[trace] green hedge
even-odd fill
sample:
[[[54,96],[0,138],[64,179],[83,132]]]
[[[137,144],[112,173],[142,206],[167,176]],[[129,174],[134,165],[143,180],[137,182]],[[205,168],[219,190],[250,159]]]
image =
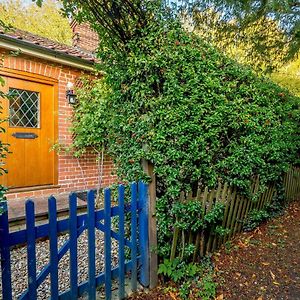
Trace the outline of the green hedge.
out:
[[[79,150],[89,145],[99,148],[104,146],[115,162],[120,178],[130,181],[144,176],[139,162],[144,158],[154,163],[158,183],[157,192],[159,197],[157,208],[161,244],[166,243],[166,237],[174,223],[170,211],[173,202],[177,199],[181,190],[191,189],[201,180],[204,185],[215,186],[219,177],[247,194],[252,175],[259,175],[262,186],[277,179],[298,158],[299,144],[299,99],[265,77],[258,77],[250,70],[229,59],[198,37],[184,31],[177,20],[165,18],[143,29],[142,35],[129,41],[126,46],[126,52],[118,51],[108,48],[100,53],[101,63],[100,68],[107,74],[95,86],[87,84],[79,94],[80,103],[75,113],[73,131],[75,135],[74,145]]]

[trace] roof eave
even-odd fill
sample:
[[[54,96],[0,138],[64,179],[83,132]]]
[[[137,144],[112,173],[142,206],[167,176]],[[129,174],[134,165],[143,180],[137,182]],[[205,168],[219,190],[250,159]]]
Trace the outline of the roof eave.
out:
[[[22,54],[36,57],[45,60],[54,62],[60,64],[65,65],[84,70],[89,71],[93,71],[95,70],[94,66],[94,62],[67,54],[63,53],[37,45],[21,40],[17,40],[8,36],[4,35],[0,35],[0,47],[8,50],[20,52]]]

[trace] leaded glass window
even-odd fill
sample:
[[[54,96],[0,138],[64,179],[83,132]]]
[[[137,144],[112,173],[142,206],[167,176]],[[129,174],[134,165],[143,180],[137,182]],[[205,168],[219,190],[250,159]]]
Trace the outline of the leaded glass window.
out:
[[[38,92],[23,90],[22,89],[10,88],[9,91],[10,98],[9,99],[9,123],[11,127],[20,127],[39,128],[39,119],[40,95]]]

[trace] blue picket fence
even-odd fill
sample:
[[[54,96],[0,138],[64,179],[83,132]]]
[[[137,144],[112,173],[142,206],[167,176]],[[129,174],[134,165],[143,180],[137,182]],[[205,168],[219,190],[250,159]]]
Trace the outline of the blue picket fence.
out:
[[[77,197],[75,193],[69,195],[69,219],[57,220],[56,198],[50,197],[48,201],[49,223],[38,226],[35,225],[35,210],[33,201],[28,199],[25,205],[26,215],[26,229],[10,233],[6,203],[2,204],[5,211],[0,217],[0,246],[2,281],[2,297],[6,300],[12,299],[12,283],[10,251],[12,247],[26,244],[27,249],[28,287],[19,299],[37,299],[37,289],[41,285],[48,275],[50,275],[50,281],[51,299],[75,299],[87,293],[89,300],[96,299],[96,288],[104,284],[105,290],[105,296],[107,300],[111,299],[112,291],[112,280],[118,280],[119,299],[125,299],[125,274],[130,274],[131,290],[136,292],[138,281],[144,286],[149,286],[149,252],[148,229],[148,188],[147,184],[140,182],[130,184],[130,199],[125,200],[125,188],[122,184],[118,188],[118,205],[112,208],[111,202],[112,198],[110,189],[104,189],[104,210],[95,210],[95,195],[93,191],[88,192],[87,207],[87,213],[77,215]],[[84,282],[78,282],[78,269],[77,242],[80,235],[87,230],[88,239],[88,280]],[[41,238],[49,238],[50,258],[48,264],[37,274],[36,240]],[[69,271],[70,289],[63,291],[59,291],[58,272],[58,263],[69,250],[70,258]],[[104,232],[104,272],[96,275],[95,258],[96,248],[96,229]],[[112,239],[118,240],[118,263],[117,267],[112,267],[111,253],[112,249]],[[70,238],[58,249],[58,234],[68,232]],[[130,216],[130,239],[125,234],[125,216],[129,212]],[[118,216],[117,232],[112,227],[112,218]],[[130,248],[130,258],[125,259],[125,247]]]

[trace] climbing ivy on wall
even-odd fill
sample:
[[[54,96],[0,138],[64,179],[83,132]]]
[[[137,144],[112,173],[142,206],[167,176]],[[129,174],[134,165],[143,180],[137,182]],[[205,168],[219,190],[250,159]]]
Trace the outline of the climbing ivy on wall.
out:
[[[191,190],[200,180],[204,185],[215,186],[219,178],[239,188],[241,192],[249,194],[249,187],[253,175],[260,175],[261,186],[279,177],[296,159],[299,149],[299,99],[265,77],[258,77],[249,69],[228,58],[194,34],[184,31],[176,17],[162,12],[140,29],[138,35],[133,35],[126,41],[125,48],[106,47],[102,46],[99,56],[101,63],[99,67],[106,75],[92,88],[88,83],[75,111],[73,131],[75,134],[74,145],[79,149],[91,144],[95,147],[105,147],[109,155],[114,159],[119,177],[123,180],[133,181],[144,176],[141,166],[141,159],[147,159],[154,164],[157,181],[157,211],[160,245],[166,245],[174,224],[174,217],[171,208],[182,190]],[[90,94],[85,94],[89,89],[93,89]],[[105,85],[106,93],[102,92]]]
[[[6,157],[7,152],[8,154],[8,144],[4,143],[1,138],[0,141],[0,176],[2,176],[5,172],[6,174],[6,170],[4,167],[4,160]],[[0,96],[0,100],[5,101],[6,98],[7,100],[7,94],[2,91],[1,87],[3,87],[5,83],[4,79],[0,76]],[[2,106],[0,102],[0,134],[4,133],[5,129],[1,125],[7,120],[3,117],[2,112]],[[5,193],[7,189],[4,186],[0,184],[0,202],[1,202],[6,200]],[[0,26],[5,29],[8,29],[4,23],[0,20]],[[0,67],[2,63],[2,58],[0,58]],[[2,210],[0,206],[0,215],[2,212]]]
[[[6,170],[4,166],[4,160],[6,157],[7,152],[8,154],[8,145],[1,140],[3,139],[0,139],[0,176],[2,176],[5,172],[6,174]],[[3,134],[5,130],[4,129],[1,125],[7,120],[2,116],[2,107],[0,104],[0,134]],[[0,202],[4,201],[6,200],[5,193],[7,189],[2,185],[0,185]],[[6,98],[6,94],[0,90],[0,100],[1,98],[4,102]],[[0,77],[0,86],[4,86],[4,81],[2,77]],[[0,214],[3,212],[0,206]]]

